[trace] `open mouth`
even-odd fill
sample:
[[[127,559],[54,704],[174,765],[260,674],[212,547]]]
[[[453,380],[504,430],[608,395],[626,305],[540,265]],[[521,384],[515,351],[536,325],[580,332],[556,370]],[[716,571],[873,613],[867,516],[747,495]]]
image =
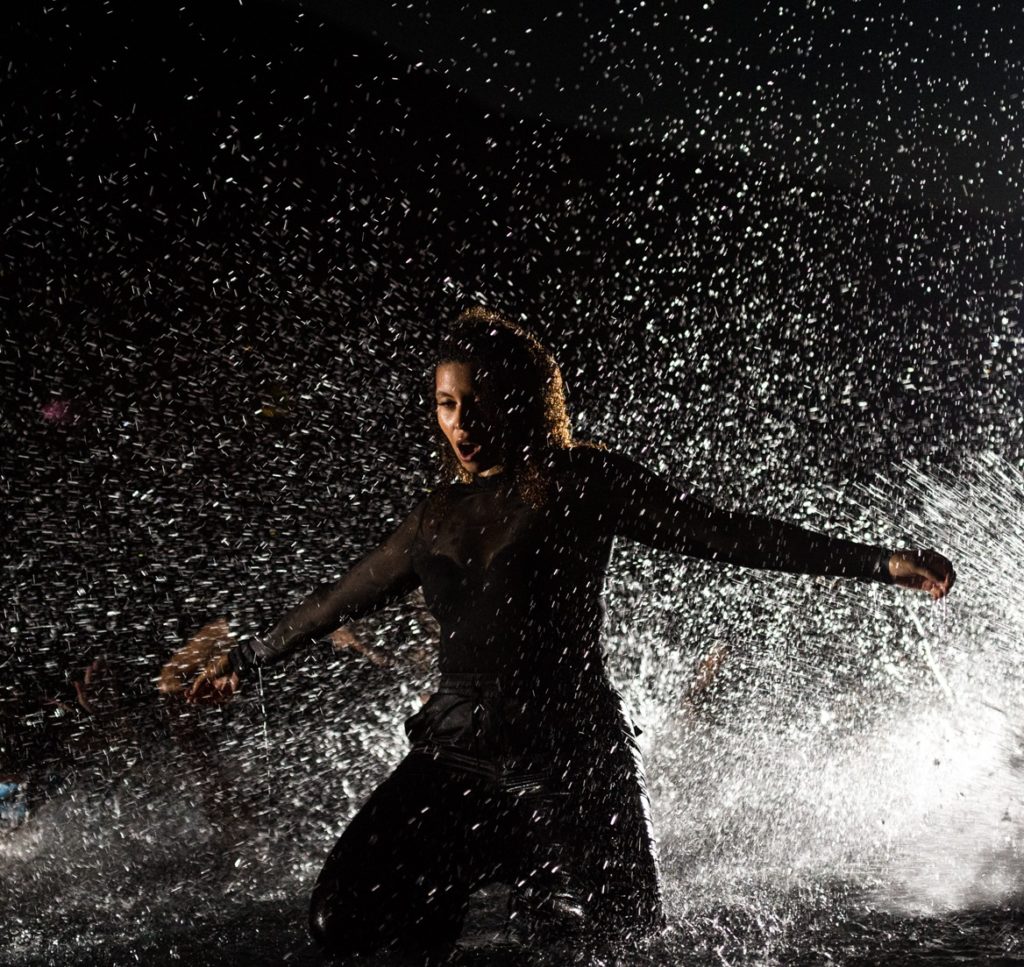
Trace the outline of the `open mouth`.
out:
[[[457,450],[461,459],[467,462],[472,461],[481,449],[481,445],[466,442],[457,444]]]

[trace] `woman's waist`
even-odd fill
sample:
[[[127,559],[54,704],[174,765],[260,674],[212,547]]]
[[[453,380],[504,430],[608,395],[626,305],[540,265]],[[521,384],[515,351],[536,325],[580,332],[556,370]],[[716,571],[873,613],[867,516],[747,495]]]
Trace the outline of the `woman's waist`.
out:
[[[591,688],[604,689],[609,683],[601,656],[559,656],[550,658],[535,654],[528,657],[520,654],[510,661],[495,660],[494,655],[473,656],[468,659],[453,658],[442,653],[440,657],[440,675],[436,691],[440,693],[463,695],[488,695],[496,698],[556,692],[580,694]]]
[[[498,695],[507,690],[510,683],[507,677],[502,675],[495,671],[441,671],[436,691],[439,694],[469,695],[476,693],[487,693]]]
[[[406,722],[406,731],[411,741],[472,748],[475,754],[489,755],[500,754],[512,748],[549,748],[571,740],[575,736],[602,732],[621,723],[624,712],[619,694],[604,674],[557,684],[476,672],[450,672],[442,674],[436,690],[419,711]]]
[[[442,676],[472,684],[531,682],[569,680],[605,673],[600,636],[595,629],[569,628],[542,622],[521,622],[510,620],[490,624],[478,621],[467,627],[442,624],[438,650],[438,663]]]

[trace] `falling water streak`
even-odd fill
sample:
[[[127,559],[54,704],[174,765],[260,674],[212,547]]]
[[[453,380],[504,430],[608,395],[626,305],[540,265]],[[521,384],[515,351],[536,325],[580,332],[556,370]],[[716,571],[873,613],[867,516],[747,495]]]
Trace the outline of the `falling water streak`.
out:
[[[959,702],[935,659],[928,641],[928,636],[917,615],[911,612],[909,618],[919,632],[921,649],[927,665],[954,712],[958,711]]]
[[[272,764],[269,734],[268,718],[266,709],[262,669],[257,665],[257,685],[262,726],[262,732],[266,766],[266,781],[268,802],[273,793]]]

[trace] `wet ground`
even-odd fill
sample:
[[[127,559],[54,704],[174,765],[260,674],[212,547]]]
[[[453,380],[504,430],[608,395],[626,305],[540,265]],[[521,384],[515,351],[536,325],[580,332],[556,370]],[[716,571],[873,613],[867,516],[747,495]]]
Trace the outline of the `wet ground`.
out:
[[[869,838],[864,826],[842,828],[841,817],[857,816],[857,796],[885,808],[887,765],[872,747],[877,773],[875,787],[834,793],[833,812],[816,826],[806,813],[811,784],[775,816],[770,784],[752,785],[750,766],[764,757],[761,749],[730,753],[722,731],[709,728],[719,752],[717,787],[677,787],[665,770],[652,775],[670,926],[663,936],[623,948],[591,946],[577,938],[527,944],[507,928],[503,889],[494,886],[475,898],[456,962],[471,967],[564,964],[634,967],[662,965],[749,964],[1024,964],[1024,906],[1014,822],[993,814],[993,838],[985,839],[984,786],[967,776],[959,784],[976,796],[975,811],[955,813],[943,802],[947,825],[932,815],[927,824],[938,845],[918,829],[895,833],[895,844]],[[23,821],[0,836],[1,963],[18,967],[53,965],[310,965],[328,963],[306,933],[306,900],[325,853],[362,791],[389,767],[385,760],[322,774],[302,751],[316,736],[300,732],[289,752],[305,763],[302,769],[265,776],[259,755],[240,760],[237,771],[213,776],[191,748],[157,748],[105,788],[93,777],[57,784]],[[735,812],[725,815],[720,808],[738,775],[746,777],[748,791]],[[793,753],[773,738],[778,770],[784,775]],[[828,752],[840,773],[854,768],[838,746]],[[249,723],[241,716],[219,736],[226,743]],[[667,751],[650,756],[655,771],[667,769]],[[976,743],[971,750],[987,779],[991,771]],[[702,755],[693,733],[691,772]],[[897,754],[902,776],[915,764]],[[877,737],[865,733],[856,744],[877,745]],[[386,965],[394,961],[383,955],[361,963]]]
[[[784,911],[752,911],[725,907],[694,910],[676,916],[664,936],[627,949],[593,948],[577,942],[527,946],[509,939],[496,925],[496,909],[478,912],[462,942],[456,963],[470,967],[563,964],[634,967],[645,965],[762,964],[797,965],[828,964],[1024,964],[1024,913],[1008,909],[939,916],[903,917],[844,905],[815,907],[795,905]],[[218,908],[181,911],[160,923],[123,916],[99,923],[52,916],[15,915],[8,920],[9,941],[0,962],[31,967],[72,964],[100,967],[135,964],[170,965],[188,964],[317,965],[328,963],[305,933],[305,911],[298,899],[276,901],[216,902]],[[359,963],[387,965],[395,961],[384,955]]]

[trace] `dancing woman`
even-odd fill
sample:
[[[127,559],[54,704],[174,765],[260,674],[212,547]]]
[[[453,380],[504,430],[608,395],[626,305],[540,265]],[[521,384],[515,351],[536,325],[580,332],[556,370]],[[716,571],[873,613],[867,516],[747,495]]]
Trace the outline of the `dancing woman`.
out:
[[[951,563],[935,551],[895,551],[825,536],[773,519],[718,509],[668,483],[623,455],[572,438],[561,378],[555,359],[529,332],[485,309],[463,312],[442,342],[434,374],[444,482],[417,504],[393,534],[335,583],[321,586],[262,636],[239,644],[203,669],[187,692],[191,701],[224,701],[252,671],[419,587],[440,626],[439,689],[405,725],[412,750],[359,810],[332,850],[312,892],[311,928],[320,943],[339,955],[394,947],[428,963],[443,961],[456,943],[471,891],[493,880],[512,884],[513,912],[533,927],[577,925],[617,937],[656,930],[664,921],[649,808],[635,733],[606,674],[600,639],[603,585],[615,536],[705,559],[762,569],[893,583],[943,597],[955,581]]]

